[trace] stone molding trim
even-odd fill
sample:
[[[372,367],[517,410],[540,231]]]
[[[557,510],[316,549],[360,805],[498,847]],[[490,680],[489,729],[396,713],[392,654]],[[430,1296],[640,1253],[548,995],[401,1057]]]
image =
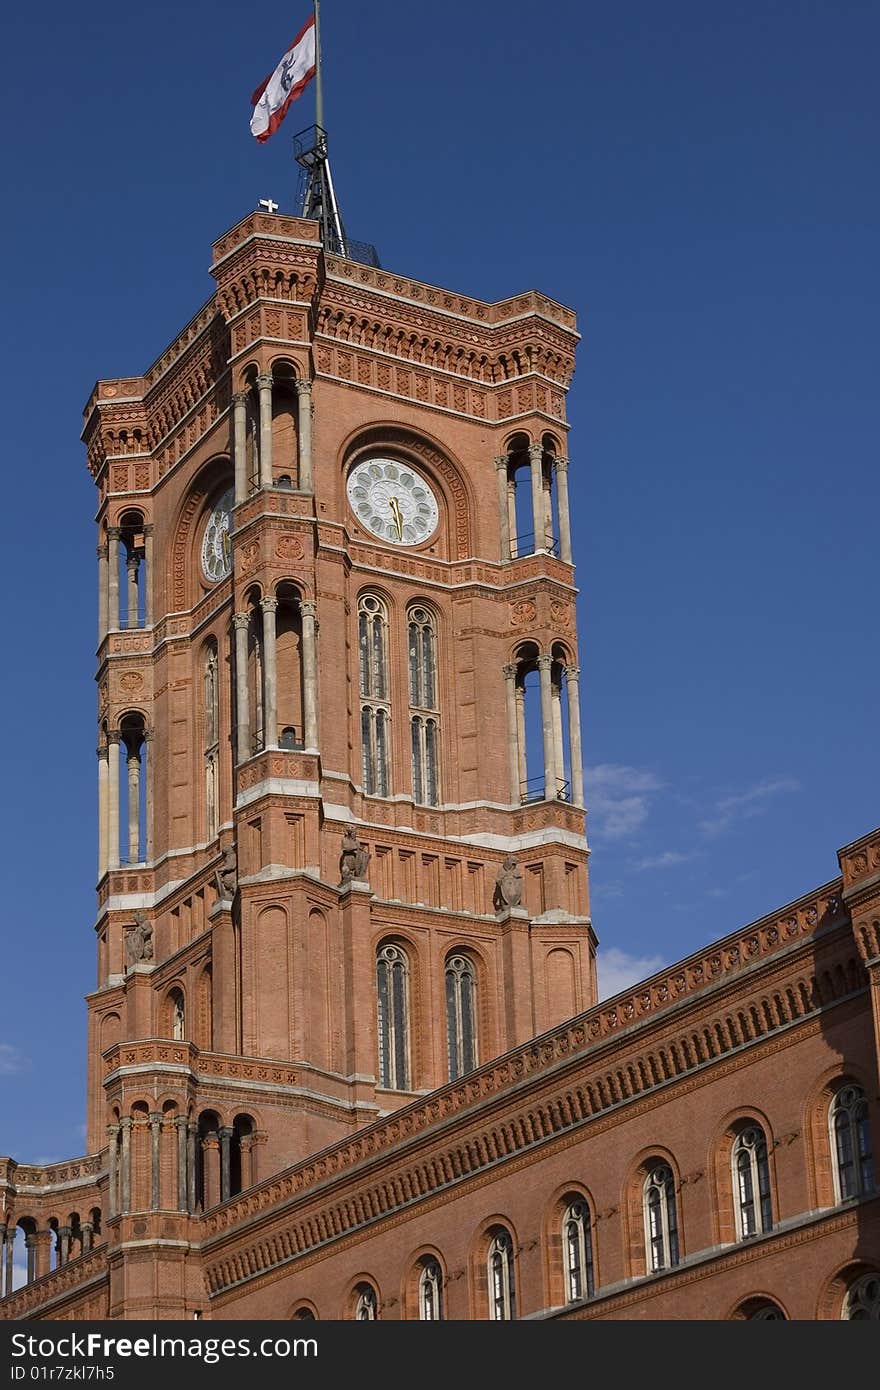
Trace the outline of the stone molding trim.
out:
[[[104,1287],[109,1291],[109,1274],[106,1245],[93,1247],[89,1253],[71,1261],[0,1300],[0,1320],[22,1320],[39,1309],[41,1319],[51,1315],[51,1308],[72,1293],[77,1300]],[[81,1311],[76,1316],[86,1316]]]

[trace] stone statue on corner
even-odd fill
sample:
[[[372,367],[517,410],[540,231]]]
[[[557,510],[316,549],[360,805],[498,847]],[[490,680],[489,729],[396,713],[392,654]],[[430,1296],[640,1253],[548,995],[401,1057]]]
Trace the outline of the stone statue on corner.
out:
[[[496,877],[494,895],[493,899],[495,910],[500,912],[507,908],[517,908],[521,906],[523,891],[523,878],[516,859],[512,856],[508,855],[499,868]]]
[[[237,865],[237,854],[234,846],[230,844],[225,849],[222,862],[215,871],[215,882],[219,901],[232,901],[235,896],[238,882]]]
[[[366,879],[368,866],[371,856],[369,849],[360,843],[355,829],[347,826],[343,831],[342,844],[342,852],[340,858],[340,887],[354,880],[362,881]]]
[[[136,912],[135,917],[135,924],[125,929],[125,946],[128,965],[133,966],[153,959],[153,946],[152,942],[153,928],[143,912]]]

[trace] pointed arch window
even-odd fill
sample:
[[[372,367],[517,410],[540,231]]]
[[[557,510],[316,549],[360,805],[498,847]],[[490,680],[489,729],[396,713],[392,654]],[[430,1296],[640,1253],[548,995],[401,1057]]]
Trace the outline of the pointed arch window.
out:
[[[367,593],[360,596],[358,607],[359,675],[362,764],[362,782],[367,795],[388,796],[390,781],[390,693],[388,669],[388,625],[386,608],[377,596]]]
[[[419,1320],[442,1320],[443,1316],[442,1298],[443,1278],[440,1263],[435,1259],[429,1259],[423,1265],[419,1279]]]
[[[644,1210],[645,1232],[649,1272],[660,1272],[675,1266],[679,1261],[679,1247],[674,1178],[670,1166],[658,1163],[647,1175],[644,1186]]]
[[[732,1173],[738,1239],[744,1239],[769,1232],[772,1228],[772,1208],[767,1145],[763,1130],[758,1126],[749,1126],[738,1135],[732,1149]]]
[[[594,1291],[594,1273],[591,1234],[590,1213],[586,1201],[577,1200],[570,1203],[564,1213],[562,1225],[562,1238],[565,1269],[566,1298],[568,1302],[578,1301],[592,1295]]]
[[[449,1079],[454,1080],[475,1068],[477,1064],[476,1035],[476,973],[474,965],[469,957],[457,954],[447,958],[445,976]]]
[[[410,1087],[409,1048],[409,967],[407,958],[401,947],[387,943],[380,947],[377,956],[378,1047],[379,1053],[379,1085],[388,1089],[405,1090]]]
[[[508,1231],[498,1231],[494,1236],[489,1246],[487,1257],[487,1272],[489,1299],[489,1314],[491,1320],[514,1320],[516,1316],[515,1303],[514,1256],[512,1239]]]
[[[874,1178],[867,1102],[864,1091],[858,1085],[847,1085],[838,1090],[832,1102],[829,1114],[837,1198],[841,1201],[867,1194],[874,1190]]]
[[[178,989],[173,989],[168,996],[168,1004],[171,1038],[176,1041],[184,1041],[186,1034],[185,1011],[185,1004],[182,992]]]
[[[436,623],[433,615],[426,607],[414,606],[408,610],[408,659],[413,799],[419,804],[438,805],[440,798],[440,736]]]

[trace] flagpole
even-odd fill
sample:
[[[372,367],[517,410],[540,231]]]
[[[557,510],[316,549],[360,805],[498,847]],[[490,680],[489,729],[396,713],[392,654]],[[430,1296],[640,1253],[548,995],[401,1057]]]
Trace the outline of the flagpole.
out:
[[[316,71],[315,77],[316,83],[316,125],[324,130],[322,73],[320,27],[320,0],[314,0],[315,28],[315,39],[316,47],[315,51]]]

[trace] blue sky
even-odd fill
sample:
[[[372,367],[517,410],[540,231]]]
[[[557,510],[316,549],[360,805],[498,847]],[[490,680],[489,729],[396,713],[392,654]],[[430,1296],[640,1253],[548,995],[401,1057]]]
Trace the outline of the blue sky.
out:
[[[836,873],[835,849],[878,824],[877,464],[878,148],[880,12],[874,0],[620,0],[604,4],[486,0],[437,7],[325,0],[326,107],[338,189],[350,234],[376,243],[385,266],[491,300],[534,285],[577,309],[583,340],[570,397],[570,446],[594,912],[609,990],[763,913]],[[308,92],[263,149],[248,134],[249,95],[309,13],[307,3],[289,10],[159,1],[145,13],[96,0],[84,13],[49,1],[38,10],[21,6],[6,18],[4,263],[5,513],[3,564],[7,677],[3,684],[4,995],[0,1029],[1,1151],[39,1162],[82,1152],[86,991],[94,983],[95,767],[95,497],[78,440],[82,406],[95,378],[142,371],[210,293],[210,242],[269,194],[292,211],[291,135],[314,117]]]

